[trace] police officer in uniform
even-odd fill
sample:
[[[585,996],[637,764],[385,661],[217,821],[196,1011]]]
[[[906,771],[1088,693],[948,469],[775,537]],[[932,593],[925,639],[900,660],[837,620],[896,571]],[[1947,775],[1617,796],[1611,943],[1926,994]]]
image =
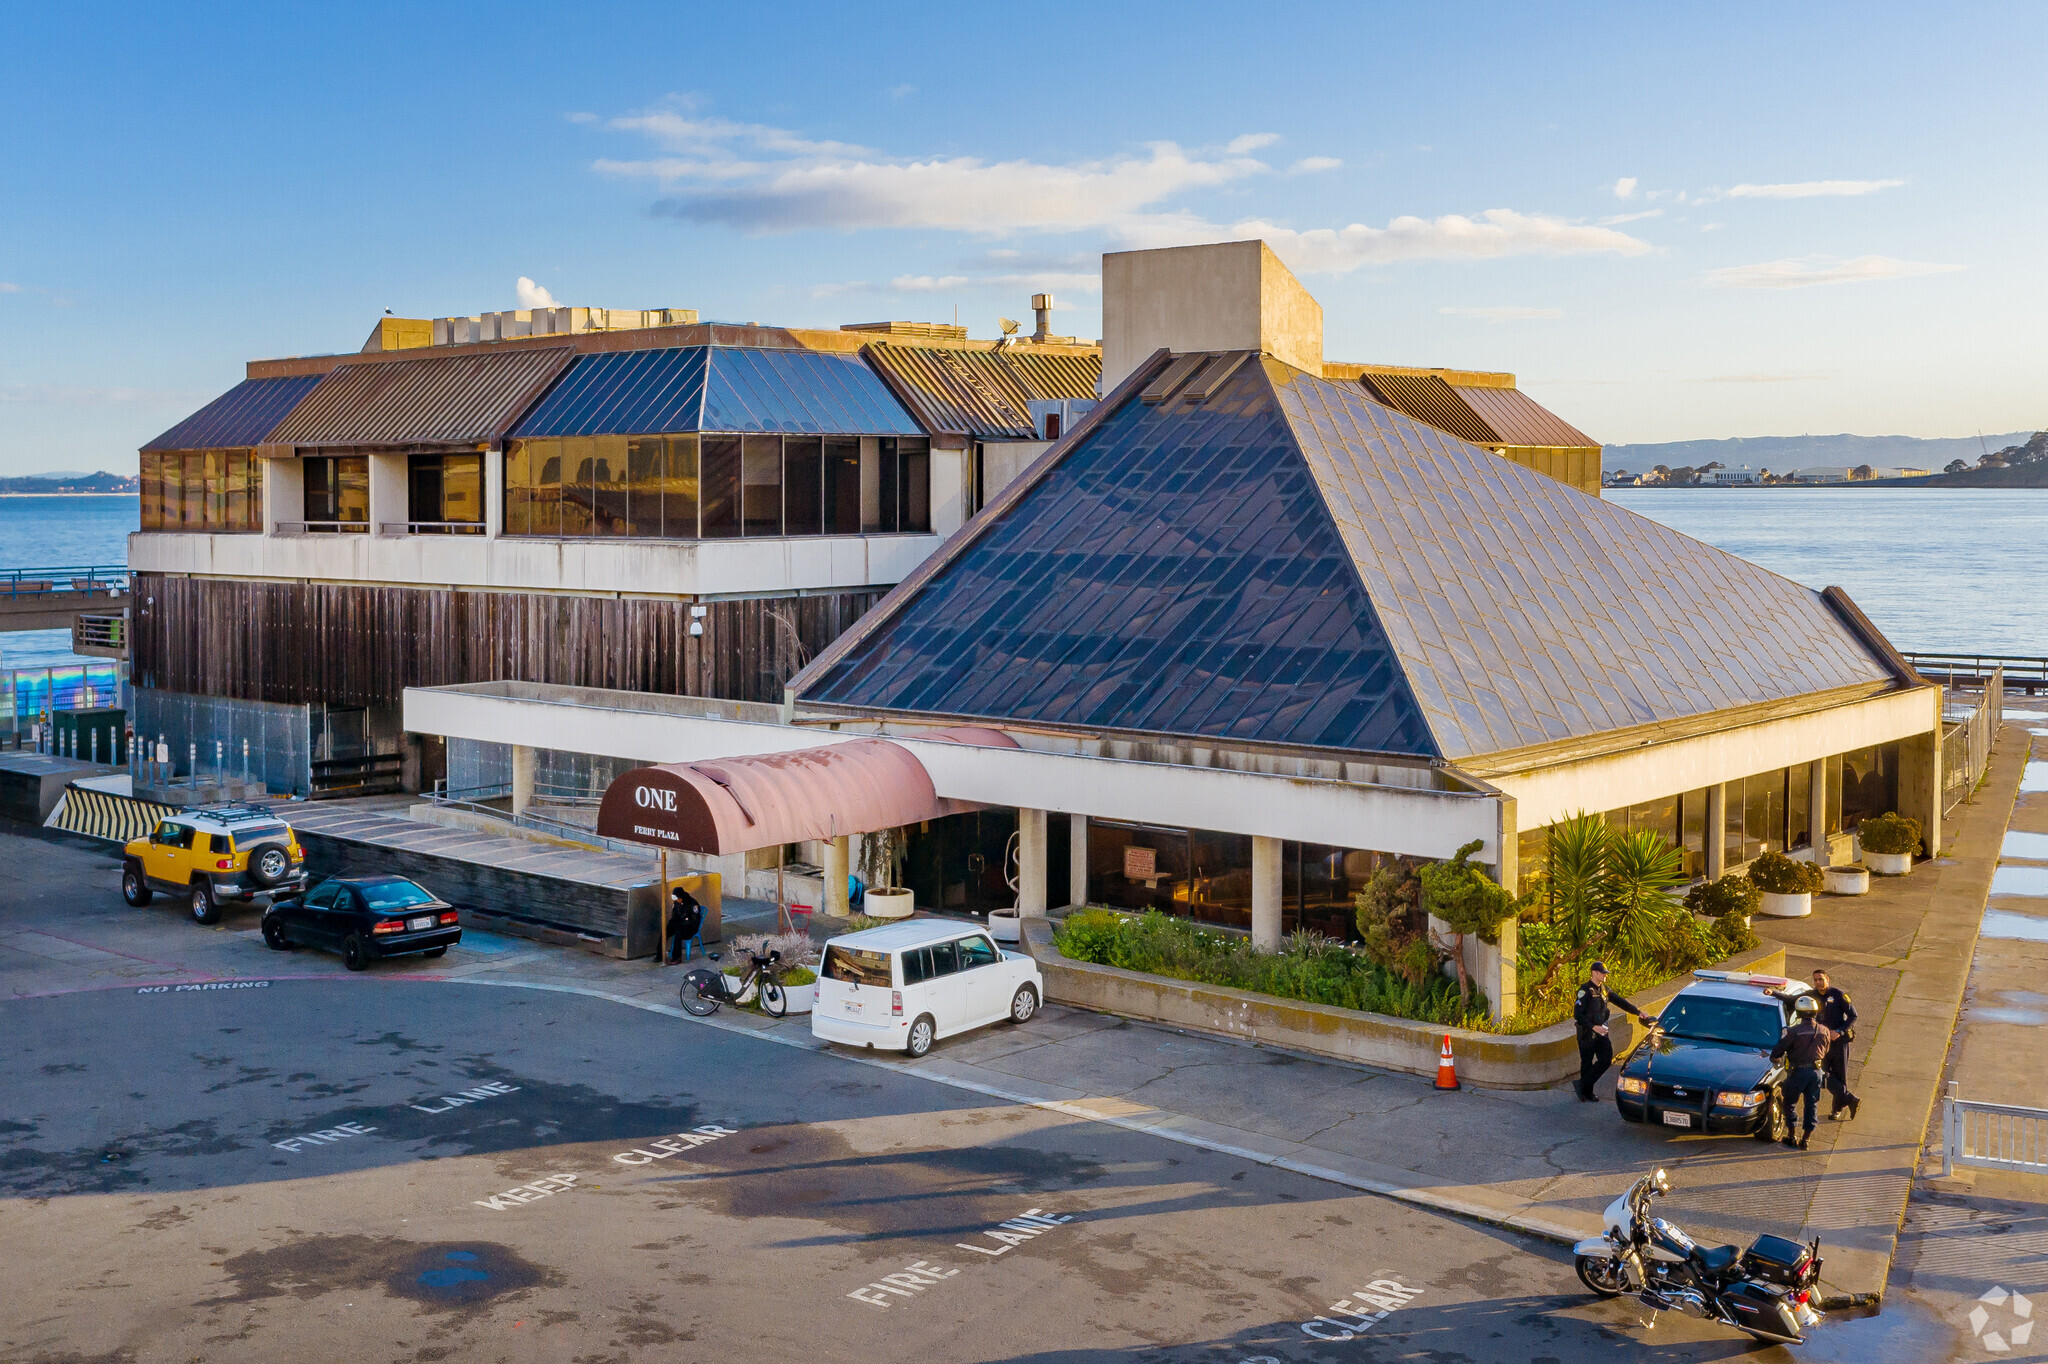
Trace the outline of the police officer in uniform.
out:
[[[1613,1063],[1613,1048],[1607,1024],[1611,1016],[1610,1004],[1642,1020],[1647,1016],[1629,1001],[1606,989],[1607,971],[1603,962],[1595,961],[1589,969],[1589,978],[1576,995],[1574,1014],[1581,1065],[1577,1089],[1578,1097],[1585,1102],[1597,1102],[1593,1087]]]
[[[1785,1146],[1805,1150],[1816,1123],[1816,1111],[1822,1087],[1822,1065],[1836,1036],[1818,1022],[1820,1003],[1810,994],[1801,994],[1794,1006],[1797,1022],[1783,1034],[1771,1053],[1772,1060],[1786,1059],[1790,1070],[1781,1088],[1787,1123],[1787,1134],[1783,1140]],[[1802,1098],[1804,1102],[1802,1133],[1795,1140],[1791,1133],[1793,1110]]]
[[[1848,1046],[1854,1039],[1853,1028],[1858,1016],[1847,992],[1831,986],[1827,971],[1816,969],[1812,975],[1814,994],[1819,1002],[1819,1022],[1836,1036],[1822,1065],[1824,1085],[1831,1098],[1830,1120],[1846,1120],[1854,1118],[1860,1106],[1860,1099],[1846,1088],[1846,1062]]]

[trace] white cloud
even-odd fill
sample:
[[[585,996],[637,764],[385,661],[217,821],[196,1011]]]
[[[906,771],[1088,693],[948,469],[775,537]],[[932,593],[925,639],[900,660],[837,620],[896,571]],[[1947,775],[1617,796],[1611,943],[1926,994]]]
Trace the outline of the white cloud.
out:
[[[1338,158],[1319,156],[1302,158],[1293,163],[1288,173],[1292,175],[1320,173],[1341,168],[1343,162]]]
[[[933,276],[929,275],[915,276],[906,274],[894,277],[890,282],[890,287],[893,291],[907,293],[940,293],[957,291],[973,282],[968,276],[959,275]]]
[[[558,306],[550,292],[527,277],[522,276],[517,279],[516,288],[519,309],[551,308]]]
[[[1624,214],[1612,215],[1598,220],[1598,226],[1613,226],[1663,216],[1664,209],[1648,209]]]
[[[1794,199],[1820,197],[1857,197],[1904,185],[1906,181],[1898,179],[1875,180],[1829,180],[1772,184],[1738,184],[1725,192],[1728,198]]]
[[[1620,177],[1611,188],[1615,198],[1626,200],[1634,197],[1639,181],[1637,177]]]
[[[1701,225],[1699,229],[1703,233],[1721,230],[1724,224],[1720,222],[1710,222]]]
[[[17,293],[22,292],[22,286],[10,282],[0,281],[0,294],[9,293]]]
[[[1564,316],[1563,309],[1504,305],[1481,307],[1442,307],[1439,314],[1477,318],[1493,323],[1518,320],[1556,319]]]
[[[1820,374],[1751,373],[1715,376],[1702,379],[1697,382],[1740,384],[1763,384],[1793,382],[1823,381],[1829,379],[1830,375]]]
[[[594,124],[600,121],[597,114],[587,111],[571,111],[564,115],[566,121],[575,124]]]
[[[918,159],[890,156],[845,144],[815,141],[790,131],[702,116],[686,100],[611,122],[610,127],[647,136],[672,154],[641,160],[599,160],[602,173],[654,181],[665,193],[653,207],[656,214],[768,235],[806,230],[932,229],[984,236],[1089,232],[1124,246],[1158,246],[1262,237],[1297,270],[1339,272],[1397,260],[1489,258],[1530,254],[1646,254],[1650,245],[1610,227],[1492,208],[1475,216],[1396,217],[1386,225],[1301,230],[1253,217],[1220,224],[1178,205],[1184,197],[1272,174],[1274,167],[1250,154],[1279,140],[1273,133],[1246,134],[1227,143],[1220,154],[1190,151],[1172,142],[1155,142],[1137,154],[1058,164],[961,156]],[[1311,157],[1294,163],[1301,170],[1331,169],[1336,159]]]
[[[1842,283],[1907,278],[1962,271],[1965,265],[1906,261],[1877,255],[1868,255],[1848,260],[1819,256],[1782,260],[1710,270],[1703,279],[1707,287],[1729,289],[1790,289]]]
[[[820,299],[856,294],[870,291],[871,287],[866,281],[851,281],[836,283],[826,283],[813,286],[809,291],[812,297]]]
[[[917,92],[917,87],[913,84],[904,83],[891,87],[887,93],[894,99],[902,99]]]

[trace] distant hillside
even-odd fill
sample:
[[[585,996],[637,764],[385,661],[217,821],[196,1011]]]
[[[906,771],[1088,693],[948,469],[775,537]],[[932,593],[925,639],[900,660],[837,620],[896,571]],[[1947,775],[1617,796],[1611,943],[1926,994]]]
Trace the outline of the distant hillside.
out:
[[[1760,437],[1606,446],[1603,452],[1603,469],[1643,473],[1657,465],[1700,468],[1715,460],[1728,467],[1748,466],[1780,472],[1804,467],[1825,466],[1941,469],[1956,458],[1974,466],[1985,449],[1993,451],[2025,442],[2031,433],[2023,432],[1977,436],[1926,439],[1903,436],[1815,435]]]
[[[0,477],[0,494],[109,493],[135,494],[139,491],[138,478],[101,471],[89,474],[50,474],[34,476]]]

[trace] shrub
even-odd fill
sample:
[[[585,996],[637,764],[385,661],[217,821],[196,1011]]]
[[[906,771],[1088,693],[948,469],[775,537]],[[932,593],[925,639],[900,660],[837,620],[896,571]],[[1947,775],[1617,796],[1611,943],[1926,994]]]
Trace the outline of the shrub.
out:
[[[1810,894],[1821,889],[1825,883],[1821,868],[1811,862],[1794,860],[1779,852],[1771,851],[1763,854],[1749,869],[1748,878],[1758,891],[1771,894],[1788,895]]]
[[[1918,849],[1922,838],[1922,828],[1918,820],[1892,812],[1863,820],[1858,830],[1858,838],[1864,852],[1890,855],[1915,853]]]
[[[1671,889],[1684,881],[1681,852],[1656,833],[1648,830],[1612,837],[1606,849],[1607,902],[1598,924],[1606,941],[1637,960],[1655,960],[1668,929],[1683,916]]]
[[[1394,857],[1378,865],[1364,890],[1354,897],[1355,919],[1360,939],[1360,951],[1377,964],[1419,988],[1436,973],[1442,959],[1428,939],[1426,913],[1422,905],[1423,885],[1414,860]]]
[[[782,979],[784,986],[798,986],[814,984],[818,978],[815,972],[808,967],[799,966],[784,972]]]
[[[1124,916],[1105,910],[1087,910],[1068,915],[1054,933],[1054,943],[1067,958],[1099,964],[1108,964]]]
[[[743,959],[746,954],[755,953],[766,955],[771,951],[779,951],[784,968],[815,964],[817,959],[817,951],[806,932],[784,934],[752,934],[736,936],[730,943],[730,958],[736,969],[743,969]]]
[[[1469,933],[1492,945],[1500,943],[1499,925],[1517,912],[1515,898],[1467,859],[1484,845],[1482,840],[1474,840],[1457,849],[1452,861],[1428,865],[1419,870],[1424,912],[1444,922],[1455,938],[1448,956],[1455,965],[1462,1000],[1469,1000],[1471,988],[1464,963],[1463,944]]]
[[[1738,873],[1726,875],[1713,882],[1705,882],[1692,888],[1684,898],[1683,906],[1695,914],[1719,920],[1731,917],[1738,919],[1755,913],[1760,903],[1759,893],[1755,885],[1746,877]]]

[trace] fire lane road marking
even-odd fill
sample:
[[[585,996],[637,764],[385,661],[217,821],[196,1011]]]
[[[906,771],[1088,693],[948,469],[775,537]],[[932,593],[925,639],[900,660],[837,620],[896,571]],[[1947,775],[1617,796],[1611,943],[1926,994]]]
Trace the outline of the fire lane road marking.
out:
[[[275,1148],[294,1153],[300,1151],[305,1144],[326,1145],[351,1137],[368,1135],[379,1129],[352,1122],[340,1124],[336,1127],[303,1134],[271,1143]]]
[[[436,1114],[448,1112],[457,1107],[520,1091],[520,1086],[512,1086],[503,1082],[490,1082],[483,1085],[451,1095],[442,1096],[427,1102],[440,1102],[444,1107],[435,1108],[416,1103],[407,1106],[422,1112]]]
[[[504,1210],[570,1190],[580,1176],[571,1172],[545,1177],[481,1200],[472,1200],[476,1205],[498,1211]]]
[[[1326,1312],[1300,1324],[1300,1329],[1311,1338],[1328,1341],[1349,1341],[1362,1334],[1424,1291],[1418,1288],[1408,1288],[1394,1281],[1382,1279],[1372,1281],[1349,1297],[1337,1301]]]
[[[889,1295],[908,1299],[961,1272],[919,1260],[898,1273],[885,1275],[876,1281],[846,1293],[847,1297],[883,1309],[892,1305]],[[992,1257],[1000,1256],[1046,1232],[1072,1220],[1072,1215],[1055,1215],[1033,1207],[1025,1213],[1010,1219],[981,1234],[999,1243],[995,1249],[968,1243],[956,1243],[956,1248]]]
[[[846,1296],[884,1309],[891,1305],[885,1293],[907,1298],[959,1273],[959,1269],[946,1269],[920,1259],[897,1273],[882,1276],[880,1280],[849,1292]]]
[[[1072,1215],[1048,1215],[1038,1208],[1034,1208],[982,1234],[999,1243],[997,1249],[966,1243],[955,1243],[957,1248],[992,1257],[999,1256],[1059,1225],[1072,1220]]]

